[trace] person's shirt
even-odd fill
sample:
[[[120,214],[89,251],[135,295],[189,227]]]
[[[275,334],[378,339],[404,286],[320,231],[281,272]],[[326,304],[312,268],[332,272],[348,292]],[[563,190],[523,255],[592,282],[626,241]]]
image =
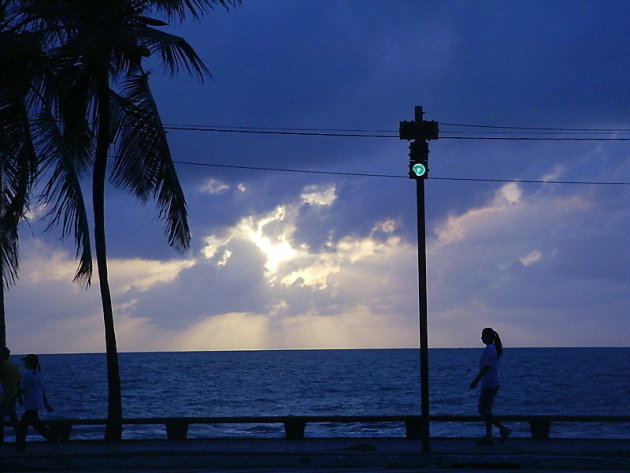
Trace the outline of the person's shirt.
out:
[[[499,379],[499,361],[495,345],[493,344],[488,344],[482,353],[480,361],[480,369],[487,366],[487,370],[481,380],[481,388],[490,388],[499,387],[500,384]]]
[[[7,359],[2,362],[1,371],[2,387],[4,391],[4,401],[8,401],[16,397],[17,395],[21,377],[19,369],[16,364]]]
[[[20,386],[24,401],[23,406],[25,410],[37,410],[45,408],[44,397],[44,388],[42,380],[37,373],[32,370],[26,370],[26,371],[21,380]]]

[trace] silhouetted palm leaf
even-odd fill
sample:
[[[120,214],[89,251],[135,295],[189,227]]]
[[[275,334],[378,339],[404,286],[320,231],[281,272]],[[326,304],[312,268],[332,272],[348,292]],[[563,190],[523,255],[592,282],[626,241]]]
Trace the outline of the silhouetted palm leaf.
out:
[[[6,346],[6,324],[4,306],[4,289],[15,282],[18,273],[19,259],[18,226],[28,210],[30,193],[37,171],[37,160],[30,122],[29,111],[38,100],[31,86],[43,60],[38,36],[30,33],[19,33],[12,30],[9,23],[1,20],[0,25],[0,279],[0,345]],[[5,4],[0,7],[0,19],[5,20]]]

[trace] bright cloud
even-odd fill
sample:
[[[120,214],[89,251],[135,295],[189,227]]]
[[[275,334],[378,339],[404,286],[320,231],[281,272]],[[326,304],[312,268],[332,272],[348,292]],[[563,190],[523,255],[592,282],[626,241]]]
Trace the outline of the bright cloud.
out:
[[[103,346],[102,314],[96,269],[92,284],[88,289],[72,281],[76,268],[76,262],[72,254],[59,250],[52,250],[43,240],[31,239],[23,243],[19,279],[6,293],[8,334],[28,333],[27,337],[9,337],[21,340],[12,344],[16,352],[38,351],[43,352],[89,352],[100,351]],[[132,313],[141,293],[154,290],[174,280],[181,271],[194,265],[194,260],[181,260],[165,261],[133,259],[123,260],[114,258],[109,260],[110,284],[116,317],[127,321],[117,323],[118,332],[124,333],[131,327],[138,327],[138,321],[134,318],[129,319],[127,314]],[[146,337],[150,332],[143,332]],[[128,349],[133,349],[133,342]]]
[[[518,210],[514,208],[521,201],[522,191],[516,183],[510,183],[501,187],[495,194],[492,200],[485,206],[471,209],[460,215],[450,215],[443,223],[439,224],[435,232],[440,245],[446,245],[463,241],[483,235],[490,231],[499,230],[502,221],[506,215],[508,219]]]
[[[219,195],[228,192],[231,188],[229,185],[217,179],[212,178],[207,180],[200,188],[201,192],[207,193],[213,195]]]
[[[274,272],[280,263],[291,259],[297,254],[297,250],[293,248],[289,240],[294,228],[289,219],[289,209],[284,206],[279,206],[271,214],[256,221],[251,218],[243,219],[240,224],[237,231],[248,238],[259,248],[266,258],[265,268],[270,272]]]
[[[534,251],[533,251],[527,255],[521,258],[519,258],[519,260],[523,266],[529,266],[540,261],[542,258],[542,254],[540,251],[536,250]]]
[[[265,259],[266,276],[269,284],[309,286],[321,290],[329,289],[331,282],[331,276],[340,273],[343,268],[363,260],[386,262],[392,254],[409,247],[398,237],[393,235],[384,240],[374,238],[374,233],[379,232],[391,234],[396,230],[396,222],[392,219],[376,223],[371,234],[363,237],[349,235],[334,243],[330,243],[321,250],[316,251],[302,243],[296,243],[294,238],[297,228],[297,220],[302,206],[306,204],[322,206],[331,206],[336,198],[334,186],[307,186],[301,194],[299,202],[280,205],[268,214],[243,218],[220,238],[213,235],[206,237],[202,254],[207,258],[212,258],[221,253],[216,261],[216,265],[225,265],[233,253],[230,249],[230,243],[237,240],[250,242],[261,252]]]
[[[518,203],[521,199],[523,194],[521,189],[517,183],[508,183],[500,188],[496,195],[495,200],[495,205],[500,207],[506,205],[513,205]]]
[[[396,235],[397,225],[394,220],[375,222],[371,233],[364,235],[349,235],[316,250],[296,241],[295,237],[301,208],[310,205],[329,208],[335,200],[330,186],[309,187],[304,189],[296,200],[283,203],[267,213],[246,216],[219,234],[207,235],[200,259],[160,263],[141,260],[113,260],[111,264],[111,285],[117,288],[115,301],[121,350],[166,350],[305,348],[327,347],[332,348],[409,346],[417,344],[417,330],[409,330],[407,324],[416,325],[414,282],[415,247]],[[244,299],[252,296],[255,286],[260,286],[262,299],[249,311],[216,311],[215,297],[241,287]],[[160,317],[177,317],[181,323],[168,329],[160,323]],[[188,275],[191,270],[200,275],[209,272],[209,288],[203,281]],[[262,279],[257,282],[247,278],[257,274],[256,266]],[[261,259],[249,256],[258,253]],[[229,284],[229,291],[220,288]],[[145,302],[155,300],[151,307]]]
[[[284,206],[278,206],[269,214],[259,217],[244,217],[232,228],[225,232],[225,236],[219,237],[212,235],[204,238],[205,244],[201,251],[206,258],[212,258],[221,250],[221,257],[217,264],[225,265],[233,253],[228,249],[230,242],[238,239],[251,242],[262,252],[266,259],[265,268],[272,274],[281,262],[292,259],[297,254],[297,250],[293,248],[289,240],[294,228],[288,216],[291,210]]]
[[[300,195],[301,202],[278,206],[272,211],[266,215],[244,217],[232,228],[227,230],[224,236],[220,237],[213,235],[204,238],[205,245],[202,250],[202,254],[207,258],[213,258],[222,247],[223,252],[218,264],[225,265],[232,253],[227,248],[231,240],[240,239],[253,243],[262,253],[266,259],[265,266],[269,278],[273,280],[281,264],[300,258],[308,254],[308,249],[303,245],[297,245],[292,242],[296,229],[296,221],[301,205],[310,204],[324,207],[332,205],[336,198],[334,185],[326,186],[307,186]]]
[[[322,206],[331,206],[337,198],[336,192],[336,188],[334,185],[320,186],[313,185],[306,187],[301,195],[303,202],[310,204]]]
[[[184,269],[192,266],[196,263],[192,260],[155,261],[135,259],[119,260],[115,259],[109,262],[108,266],[113,277],[114,286],[117,292],[124,293],[133,288],[135,288],[141,291],[146,291],[156,285],[171,282]]]
[[[77,267],[76,261],[66,252],[62,250],[49,248],[43,240],[33,238],[31,247],[23,248],[21,268],[19,277],[23,280],[27,280],[33,283],[37,283],[43,281],[71,281],[74,277]]]

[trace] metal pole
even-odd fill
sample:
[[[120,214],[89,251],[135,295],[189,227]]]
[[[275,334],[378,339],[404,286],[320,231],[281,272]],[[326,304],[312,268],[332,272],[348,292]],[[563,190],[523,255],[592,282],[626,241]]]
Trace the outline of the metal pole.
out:
[[[426,253],[425,238],[425,216],[424,179],[417,179],[417,220],[418,260],[419,290],[419,317],[420,339],[420,364],[421,398],[421,433],[423,452],[430,452],[429,404],[429,375],[428,352],[427,303]]]
[[[421,407],[421,416],[420,429],[423,451],[430,452],[429,407],[429,379],[427,305],[427,287],[425,225],[425,195],[424,182],[427,176],[429,151],[428,146],[428,141],[437,139],[439,134],[437,121],[423,121],[423,110],[422,106],[415,106],[415,118],[414,122],[404,121],[400,122],[399,138],[405,140],[413,140],[410,147],[409,177],[416,181],[417,203],[417,245],[419,284],[418,294],[419,300],[420,359]]]

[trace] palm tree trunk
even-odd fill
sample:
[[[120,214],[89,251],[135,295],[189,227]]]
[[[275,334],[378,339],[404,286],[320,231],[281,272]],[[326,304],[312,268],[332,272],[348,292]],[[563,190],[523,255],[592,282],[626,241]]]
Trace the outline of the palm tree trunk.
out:
[[[95,250],[96,254],[105,330],[106,353],[107,361],[108,396],[107,422],[105,434],[105,441],[112,442],[120,441],[122,437],[122,408],[119,366],[111,297],[108,278],[105,229],[105,213],[104,209],[105,195],[105,182],[107,166],[107,158],[110,142],[110,121],[109,88],[106,74],[99,87],[99,123],[93,175],[93,198]]]
[[[5,307],[5,296],[3,276],[3,264],[0,258],[0,277],[3,277],[0,280],[0,349],[7,346],[6,341],[6,330]]]
[[[6,341],[6,325],[5,302],[4,279],[4,271],[5,269],[2,256],[0,254],[0,349],[7,346]],[[0,178],[0,196],[4,197],[4,179]],[[6,209],[2,208],[0,211],[1,216],[5,217]],[[2,249],[5,251],[10,251],[9,247]],[[5,241],[3,237],[2,244]],[[4,229],[0,229],[0,231],[4,231]],[[0,419],[1,422],[4,419]]]

